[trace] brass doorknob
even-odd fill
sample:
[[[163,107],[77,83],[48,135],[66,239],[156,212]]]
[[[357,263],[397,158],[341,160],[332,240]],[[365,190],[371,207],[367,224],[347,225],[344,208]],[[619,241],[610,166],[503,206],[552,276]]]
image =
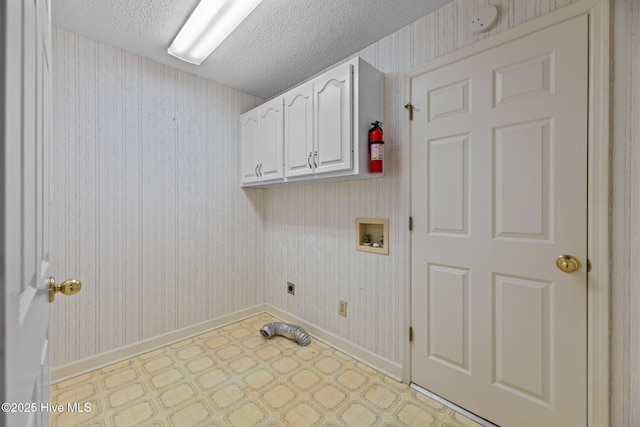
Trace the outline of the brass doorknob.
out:
[[[56,293],[61,293],[64,295],[69,296],[74,295],[80,291],[82,287],[82,283],[78,280],[74,279],[70,279],[66,280],[60,284],[55,284],[55,279],[52,275],[49,280],[49,303],[53,302]]]
[[[580,269],[581,265],[580,261],[575,257],[571,255],[565,254],[560,256],[556,260],[556,264],[558,268],[562,271],[566,273],[571,273],[576,271]]]

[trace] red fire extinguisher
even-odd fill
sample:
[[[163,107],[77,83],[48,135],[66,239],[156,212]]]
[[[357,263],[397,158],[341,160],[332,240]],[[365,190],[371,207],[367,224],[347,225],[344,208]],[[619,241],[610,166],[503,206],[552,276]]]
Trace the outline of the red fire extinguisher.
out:
[[[383,137],[383,129],[379,126],[383,123],[376,121],[372,123],[373,127],[369,131],[369,144],[370,164],[369,169],[371,174],[383,173],[383,159],[384,155],[383,144],[384,144]]]

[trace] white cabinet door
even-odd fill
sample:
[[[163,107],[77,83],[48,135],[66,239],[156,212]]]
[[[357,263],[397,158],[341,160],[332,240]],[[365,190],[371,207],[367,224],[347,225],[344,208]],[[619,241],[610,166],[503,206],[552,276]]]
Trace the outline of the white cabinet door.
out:
[[[314,82],[313,96],[314,106],[314,124],[316,148],[313,154],[313,159],[316,163],[316,173],[332,172],[352,169],[352,153],[352,64],[345,64],[322,76]]]
[[[283,99],[280,97],[264,104],[259,109],[259,125],[260,132],[257,138],[258,150],[258,173],[260,180],[265,181],[284,179],[283,142]]]
[[[241,177],[242,183],[259,182],[258,165],[258,139],[259,133],[258,110],[252,110],[242,115],[241,120],[241,165],[242,175]]]
[[[285,95],[284,100],[284,131],[285,163],[285,177],[292,177],[310,175],[314,174],[313,157],[314,148],[313,143],[313,83],[308,83],[292,90]]]

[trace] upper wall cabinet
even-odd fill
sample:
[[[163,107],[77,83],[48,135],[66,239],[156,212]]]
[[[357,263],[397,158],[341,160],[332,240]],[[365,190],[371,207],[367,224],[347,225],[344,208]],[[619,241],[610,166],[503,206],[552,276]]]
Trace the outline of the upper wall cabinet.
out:
[[[381,177],[384,174],[370,174],[368,170],[368,131],[374,121],[383,121],[383,74],[358,57],[334,68],[241,116],[242,136],[242,186],[268,187],[281,185]],[[275,141],[260,144],[260,140],[271,139],[264,132],[262,112],[267,105],[282,105],[281,124],[282,128],[280,145]],[[274,167],[266,168],[266,159],[277,162],[279,152],[285,153],[279,158],[282,163],[279,169]],[[269,179],[265,173],[268,169],[273,171]],[[274,131],[273,136],[277,137],[278,133]],[[268,153],[264,151],[276,150]]]
[[[257,108],[246,113],[241,116],[241,157],[242,181],[243,185],[250,185],[279,182],[284,179],[283,158],[283,98],[277,98],[262,105]]]

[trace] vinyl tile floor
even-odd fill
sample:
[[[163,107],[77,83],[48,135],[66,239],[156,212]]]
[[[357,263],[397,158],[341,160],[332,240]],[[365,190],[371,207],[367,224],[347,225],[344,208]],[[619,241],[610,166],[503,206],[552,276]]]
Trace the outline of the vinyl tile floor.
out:
[[[50,402],[67,407],[67,403],[89,404],[90,411],[54,413],[50,415],[50,424],[55,427],[143,426],[147,427],[174,426],[184,427],[195,426],[416,426],[463,427],[480,425],[458,413],[313,338],[310,346],[302,347],[287,338],[276,336],[269,340],[262,337],[258,330],[266,323],[279,320],[265,313],[71,379],[51,385]]]

